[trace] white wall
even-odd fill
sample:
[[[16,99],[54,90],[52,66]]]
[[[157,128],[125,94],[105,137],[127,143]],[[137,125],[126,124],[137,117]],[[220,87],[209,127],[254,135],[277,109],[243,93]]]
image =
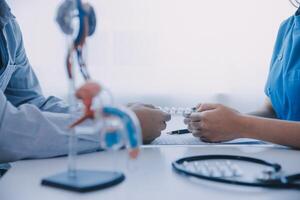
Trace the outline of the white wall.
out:
[[[274,42],[280,22],[296,11],[287,0],[139,0],[90,0],[96,10],[98,18],[98,26],[96,34],[89,41],[89,68],[95,79],[100,81],[110,88],[120,102],[133,101],[144,101],[161,105],[190,106],[198,102],[209,101],[218,101],[235,107],[245,112],[257,108],[261,103],[264,97],[263,90],[267,75]],[[67,92],[66,76],[64,67],[65,45],[65,40],[54,20],[57,6],[62,1],[54,0],[10,0],[9,2],[22,28],[28,56],[39,78],[46,95],[53,94],[63,97]]]

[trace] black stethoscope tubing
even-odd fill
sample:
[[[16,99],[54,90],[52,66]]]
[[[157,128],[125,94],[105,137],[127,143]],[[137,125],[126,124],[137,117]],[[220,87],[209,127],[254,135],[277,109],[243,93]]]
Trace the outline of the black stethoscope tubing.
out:
[[[292,182],[300,179],[300,174],[297,174],[285,177],[286,182],[282,182],[281,180],[277,180],[262,182],[251,182],[241,181],[223,178],[213,177],[207,176],[197,173],[186,170],[182,167],[183,162],[199,161],[204,160],[220,159],[233,160],[244,161],[264,165],[273,168],[275,172],[279,172],[282,168],[279,164],[275,163],[268,162],[264,160],[259,159],[250,157],[230,155],[205,155],[201,156],[195,156],[182,158],[175,161],[172,164],[173,169],[177,172],[184,175],[217,182],[230,184],[248,186],[259,187],[288,189],[289,188],[300,189],[300,185]]]

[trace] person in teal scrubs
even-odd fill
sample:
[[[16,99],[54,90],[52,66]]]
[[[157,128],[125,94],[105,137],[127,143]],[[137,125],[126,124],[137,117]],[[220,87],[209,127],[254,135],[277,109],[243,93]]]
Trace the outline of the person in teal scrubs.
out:
[[[205,141],[212,142],[219,142],[226,141],[238,138],[252,138],[271,142],[296,148],[300,148],[300,7],[297,12],[282,23],[279,30],[275,45],[270,67],[268,79],[265,88],[266,100],[265,104],[261,110],[252,113],[248,115],[242,114],[237,111],[220,104],[199,104],[196,112],[184,120],[193,135]]]

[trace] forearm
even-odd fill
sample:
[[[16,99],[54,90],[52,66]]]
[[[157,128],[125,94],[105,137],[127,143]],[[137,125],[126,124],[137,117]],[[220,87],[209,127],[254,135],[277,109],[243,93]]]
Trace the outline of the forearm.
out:
[[[264,109],[260,109],[262,110],[258,110],[253,112],[248,113],[248,115],[257,116],[257,117],[270,118],[276,119],[277,117],[275,112],[270,110]]]
[[[27,158],[41,158],[65,155],[68,151],[68,133],[67,128],[70,123],[70,118],[68,114],[64,114],[41,112],[35,105],[25,104],[17,108],[13,106],[5,99],[4,95],[0,91],[0,111],[1,115],[0,122],[0,162],[9,162]],[[93,151],[99,148],[99,141],[96,137],[95,139],[89,138],[79,139],[78,146],[78,152],[84,152]]]
[[[58,113],[68,113],[69,111],[69,105],[65,102],[57,97],[51,96],[46,99],[45,99],[42,95],[39,103],[37,102],[37,105],[38,103],[40,109],[43,111]],[[39,101],[38,99],[36,100]]]
[[[240,118],[240,131],[242,137],[251,138],[267,141],[274,143],[292,147],[295,148],[300,148],[300,122],[296,122],[286,121],[274,119],[269,119],[260,117],[256,117],[247,115],[241,115]]]

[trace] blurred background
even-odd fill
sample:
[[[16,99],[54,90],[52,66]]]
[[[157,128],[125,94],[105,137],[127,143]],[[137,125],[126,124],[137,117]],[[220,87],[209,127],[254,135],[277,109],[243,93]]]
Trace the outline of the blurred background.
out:
[[[88,50],[88,66],[94,79],[98,80],[111,90],[119,103],[123,103],[140,101],[163,106],[177,106],[188,107],[200,102],[219,102],[236,108],[243,112],[254,110],[262,104],[264,97],[264,87],[268,72],[274,42],[280,23],[296,11],[287,0],[157,0],[89,0],[94,5],[98,19],[97,33],[89,39]],[[39,78],[45,95],[55,95],[65,99],[67,92],[67,85],[64,61],[66,50],[66,39],[55,22],[56,10],[61,1],[57,0],[8,0],[10,5],[22,29],[27,54],[32,65]]]

